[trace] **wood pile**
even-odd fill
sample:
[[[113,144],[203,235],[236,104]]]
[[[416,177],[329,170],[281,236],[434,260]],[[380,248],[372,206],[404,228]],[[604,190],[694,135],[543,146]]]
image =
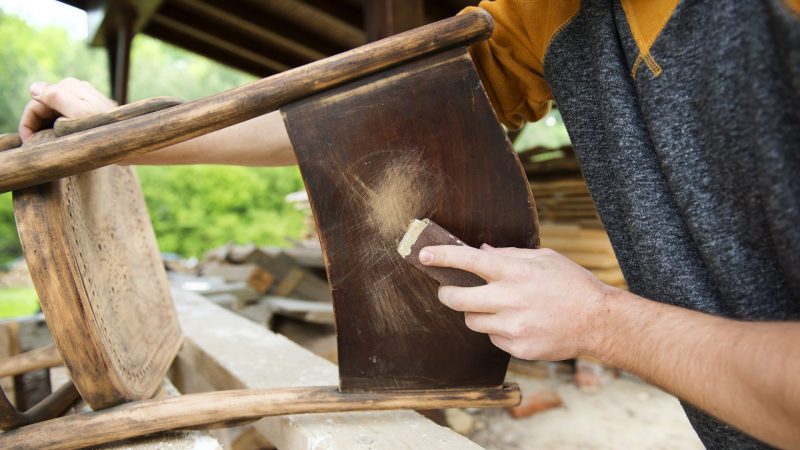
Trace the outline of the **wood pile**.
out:
[[[269,324],[275,314],[319,324],[333,324],[332,301],[329,285],[324,275],[321,250],[317,248],[298,246],[292,249],[261,247],[254,245],[232,245],[228,244],[208,252],[193,274],[170,272],[171,282],[185,290],[196,292],[217,303],[264,324]]]
[[[599,223],[599,219],[592,199],[587,186],[581,174],[577,160],[571,147],[564,147],[556,149],[538,147],[518,153],[531,185],[536,202],[540,221],[545,222],[555,222],[572,223],[584,220]]]

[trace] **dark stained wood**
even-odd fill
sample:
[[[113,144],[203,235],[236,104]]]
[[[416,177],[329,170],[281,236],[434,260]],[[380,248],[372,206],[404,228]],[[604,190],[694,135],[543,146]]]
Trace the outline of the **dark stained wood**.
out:
[[[112,99],[121,105],[127,103],[129,74],[130,70],[130,57],[132,40],[134,35],[134,23],[136,11],[132,4],[125,1],[111,1],[115,5],[109,12],[109,18],[102,32],[106,35],[104,40],[108,59]]]
[[[311,62],[329,55],[314,48],[321,43],[316,43],[312,46],[307,46],[284,35],[285,32],[293,33],[297,28],[277,29],[264,23],[263,19],[270,20],[270,17],[260,12],[259,8],[243,8],[238,3],[221,0],[205,0],[201,1],[187,0],[174,0],[169,4],[175,4],[193,11],[198,18],[191,23],[196,27],[211,27],[215,32],[224,31],[224,35],[228,37],[233,33],[246,45],[257,48],[261,53],[293,67]],[[169,12],[162,8],[160,14],[165,15]]]
[[[520,403],[520,392],[517,384],[506,384],[495,388],[477,389],[424,390],[378,393],[340,393],[335,386],[307,387],[272,389],[245,389],[221,391],[137,402],[94,412],[71,415],[0,434],[0,446],[4,448],[27,449],[69,449],[96,445],[168,430],[193,428],[278,415],[331,412],[478,407],[510,407]]]
[[[333,292],[337,326],[341,388],[348,391],[389,389],[496,386],[502,383],[509,356],[492,345],[487,335],[474,332],[465,327],[463,315],[443,306],[436,297],[437,283],[404,261],[394,248],[412,219],[429,217],[474,247],[485,242],[501,247],[535,247],[539,243],[534,203],[522,168],[490,105],[474,67],[464,47],[402,65],[286,106],[282,111],[308,191],[318,228]]]
[[[181,337],[165,274],[146,207],[133,168],[111,166],[14,192],[14,210],[20,240],[50,331],[73,381],[81,395],[92,408],[103,408],[127,401],[148,398],[156,392],[181,343]],[[53,139],[53,130],[36,133],[29,142]]]
[[[136,8],[133,32],[146,34],[261,77],[275,73],[257,63],[255,58],[267,56],[290,67],[295,67],[308,62],[345,51],[367,42],[368,27],[365,22],[365,11],[370,7],[365,0],[125,0]],[[107,45],[106,36],[118,0],[59,0],[90,12],[90,40],[93,46]],[[424,21],[420,25],[454,16],[467,5],[477,5],[478,0],[383,0],[401,5],[405,3],[424,3]],[[198,29],[198,24],[203,24],[199,29],[208,31],[207,36],[216,41],[227,41],[231,36],[231,32],[252,37],[250,41],[243,41],[241,46],[222,48],[209,41],[203,42],[190,35],[191,29]],[[180,26],[169,28],[156,24],[153,18],[157,15]],[[310,60],[308,49],[319,55]],[[184,13],[187,7],[194,12],[190,15]],[[269,36],[278,36],[281,43]],[[241,54],[240,49],[246,49],[246,54]],[[293,65],[292,60],[302,60]],[[175,8],[178,3],[182,8]]]
[[[128,157],[141,155],[168,145],[187,140],[266,113],[295,100],[424,55],[486,39],[491,33],[492,21],[488,13],[481,11],[452,18],[379,41],[360,48],[203,99],[96,129],[61,138],[55,141],[7,151],[0,153],[0,167],[5,168],[0,175],[0,192],[31,186],[107,165]]]
[[[192,52],[199,53],[210,59],[242,71],[250,73],[260,77],[267,77],[275,74],[276,72],[268,67],[264,66],[257,62],[236,53],[232,53],[225,49],[188,34],[178,32],[169,26],[169,22],[162,24],[158,23],[155,17],[148,24],[145,30],[146,34],[152,37]]]
[[[196,20],[192,22],[184,22],[162,14],[157,14],[150,20],[153,24],[165,27],[198,41],[204,46],[214,47],[243,59],[249,60],[267,69],[270,74],[287,70],[290,66],[276,59],[270,53],[248,48],[248,38],[235,31],[222,37],[214,33],[208,24],[203,25]]]
[[[371,42],[421,26],[425,23],[424,0],[364,0],[364,10],[367,39]]]
[[[274,16],[294,23],[296,27],[310,31],[322,39],[330,41],[347,48],[353,48],[365,44],[366,40],[364,33],[361,29],[329,13],[302,0],[271,0],[267,2],[259,0],[246,0],[247,4],[256,5]]]

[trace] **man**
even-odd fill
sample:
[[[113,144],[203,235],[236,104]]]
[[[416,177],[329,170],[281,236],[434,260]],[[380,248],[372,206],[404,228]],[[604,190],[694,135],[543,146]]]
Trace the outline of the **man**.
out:
[[[632,292],[607,287],[580,267],[550,250],[441,247],[426,248],[420,256],[425,264],[462,268],[487,279],[488,285],[472,288],[442,287],[438,295],[443,303],[464,313],[468,327],[488,334],[496,345],[521,358],[559,360],[587,354],[641,376],[682,398],[691,423],[709,448],[800,447],[800,163],[800,3],[794,1],[595,0],[500,0],[480,4],[495,17],[493,38],[470,49],[500,120],[512,127],[543,116],[554,99],[559,105],[585,176]],[[275,113],[130,161],[160,164],[203,162],[267,165],[293,163],[291,148],[279,116]],[[107,109],[111,104],[92,88],[74,79],[54,85],[35,84],[19,130],[24,139],[57,114],[72,117]]]

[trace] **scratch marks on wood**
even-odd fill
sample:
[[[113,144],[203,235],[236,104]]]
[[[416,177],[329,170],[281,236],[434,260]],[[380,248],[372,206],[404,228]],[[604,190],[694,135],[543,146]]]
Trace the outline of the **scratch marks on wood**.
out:
[[[358,244],[359,248],[353,250],[366,270],[359,272],[365,291],[369,293],[368,303],[369,318],[381,332],[383,337],[403,336],[409,333],[426,333],[430,324],[414,321],[415,311],[421,310],[426,315],[444,313],[444,307],[437,300],[437,284],[414,268],[404,262],[395,249],[409,223],[415,218],[431,216],[446,203],[447,193],[444,175],[423,161],[422,153],[414,148],[394,151],[378,152],[350,166],[346,172],[345,182],[349,197],[358,207],[350,209],[364,215],[353,226],[368,228],[350,231],[369,237]]]

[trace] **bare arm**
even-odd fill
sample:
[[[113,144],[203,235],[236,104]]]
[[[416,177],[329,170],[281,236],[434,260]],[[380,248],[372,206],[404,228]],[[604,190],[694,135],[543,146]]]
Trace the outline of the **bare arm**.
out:
[[[135,158],[126,159],[125,163],[130,164],[161,165],[194,164],[223,164],[247,166],[279,166],[296,164],[296,158],[279,110],[235,125]]]
[[[128,159],[123,163],[132,164],[169,165],[178,164],[225,164],[251,166],[275,166],[296,164],[295,156],[280,114],[276,111],[224,129],[135,158]],[[86,82],[68,78],[56,84],[36,83],[31,86],[32,99],[25,108],[20,123],[19,132],[24,142],[35,132],[49,125],[58,116],[76,118],[104,112],[114,107],[114,103]]]
[[[464,312],[467,325],[475,331],[487,333],[495,344],[520,358],[557,360],[589,355],[638,375],[743,431],[774,446],[792,448],[800,446],[800,322],[745,322],[721,318],[651,301],[601,283],[587,271],[551,250],[503,249],[444,246],[427,248],[431,265],[461,268],[480,275],[489,282],[486,286],[474,288],[441,287],[439,293],[441,301],[452,308]]]
[[[796,449],[800,444],[800,322],[748,322],[729,320],[646,300],[628,292],[616,291],[606,300],[607,344],[599,349],[598,356],[610,364],[635,373],[731,425],[775,446]]]

